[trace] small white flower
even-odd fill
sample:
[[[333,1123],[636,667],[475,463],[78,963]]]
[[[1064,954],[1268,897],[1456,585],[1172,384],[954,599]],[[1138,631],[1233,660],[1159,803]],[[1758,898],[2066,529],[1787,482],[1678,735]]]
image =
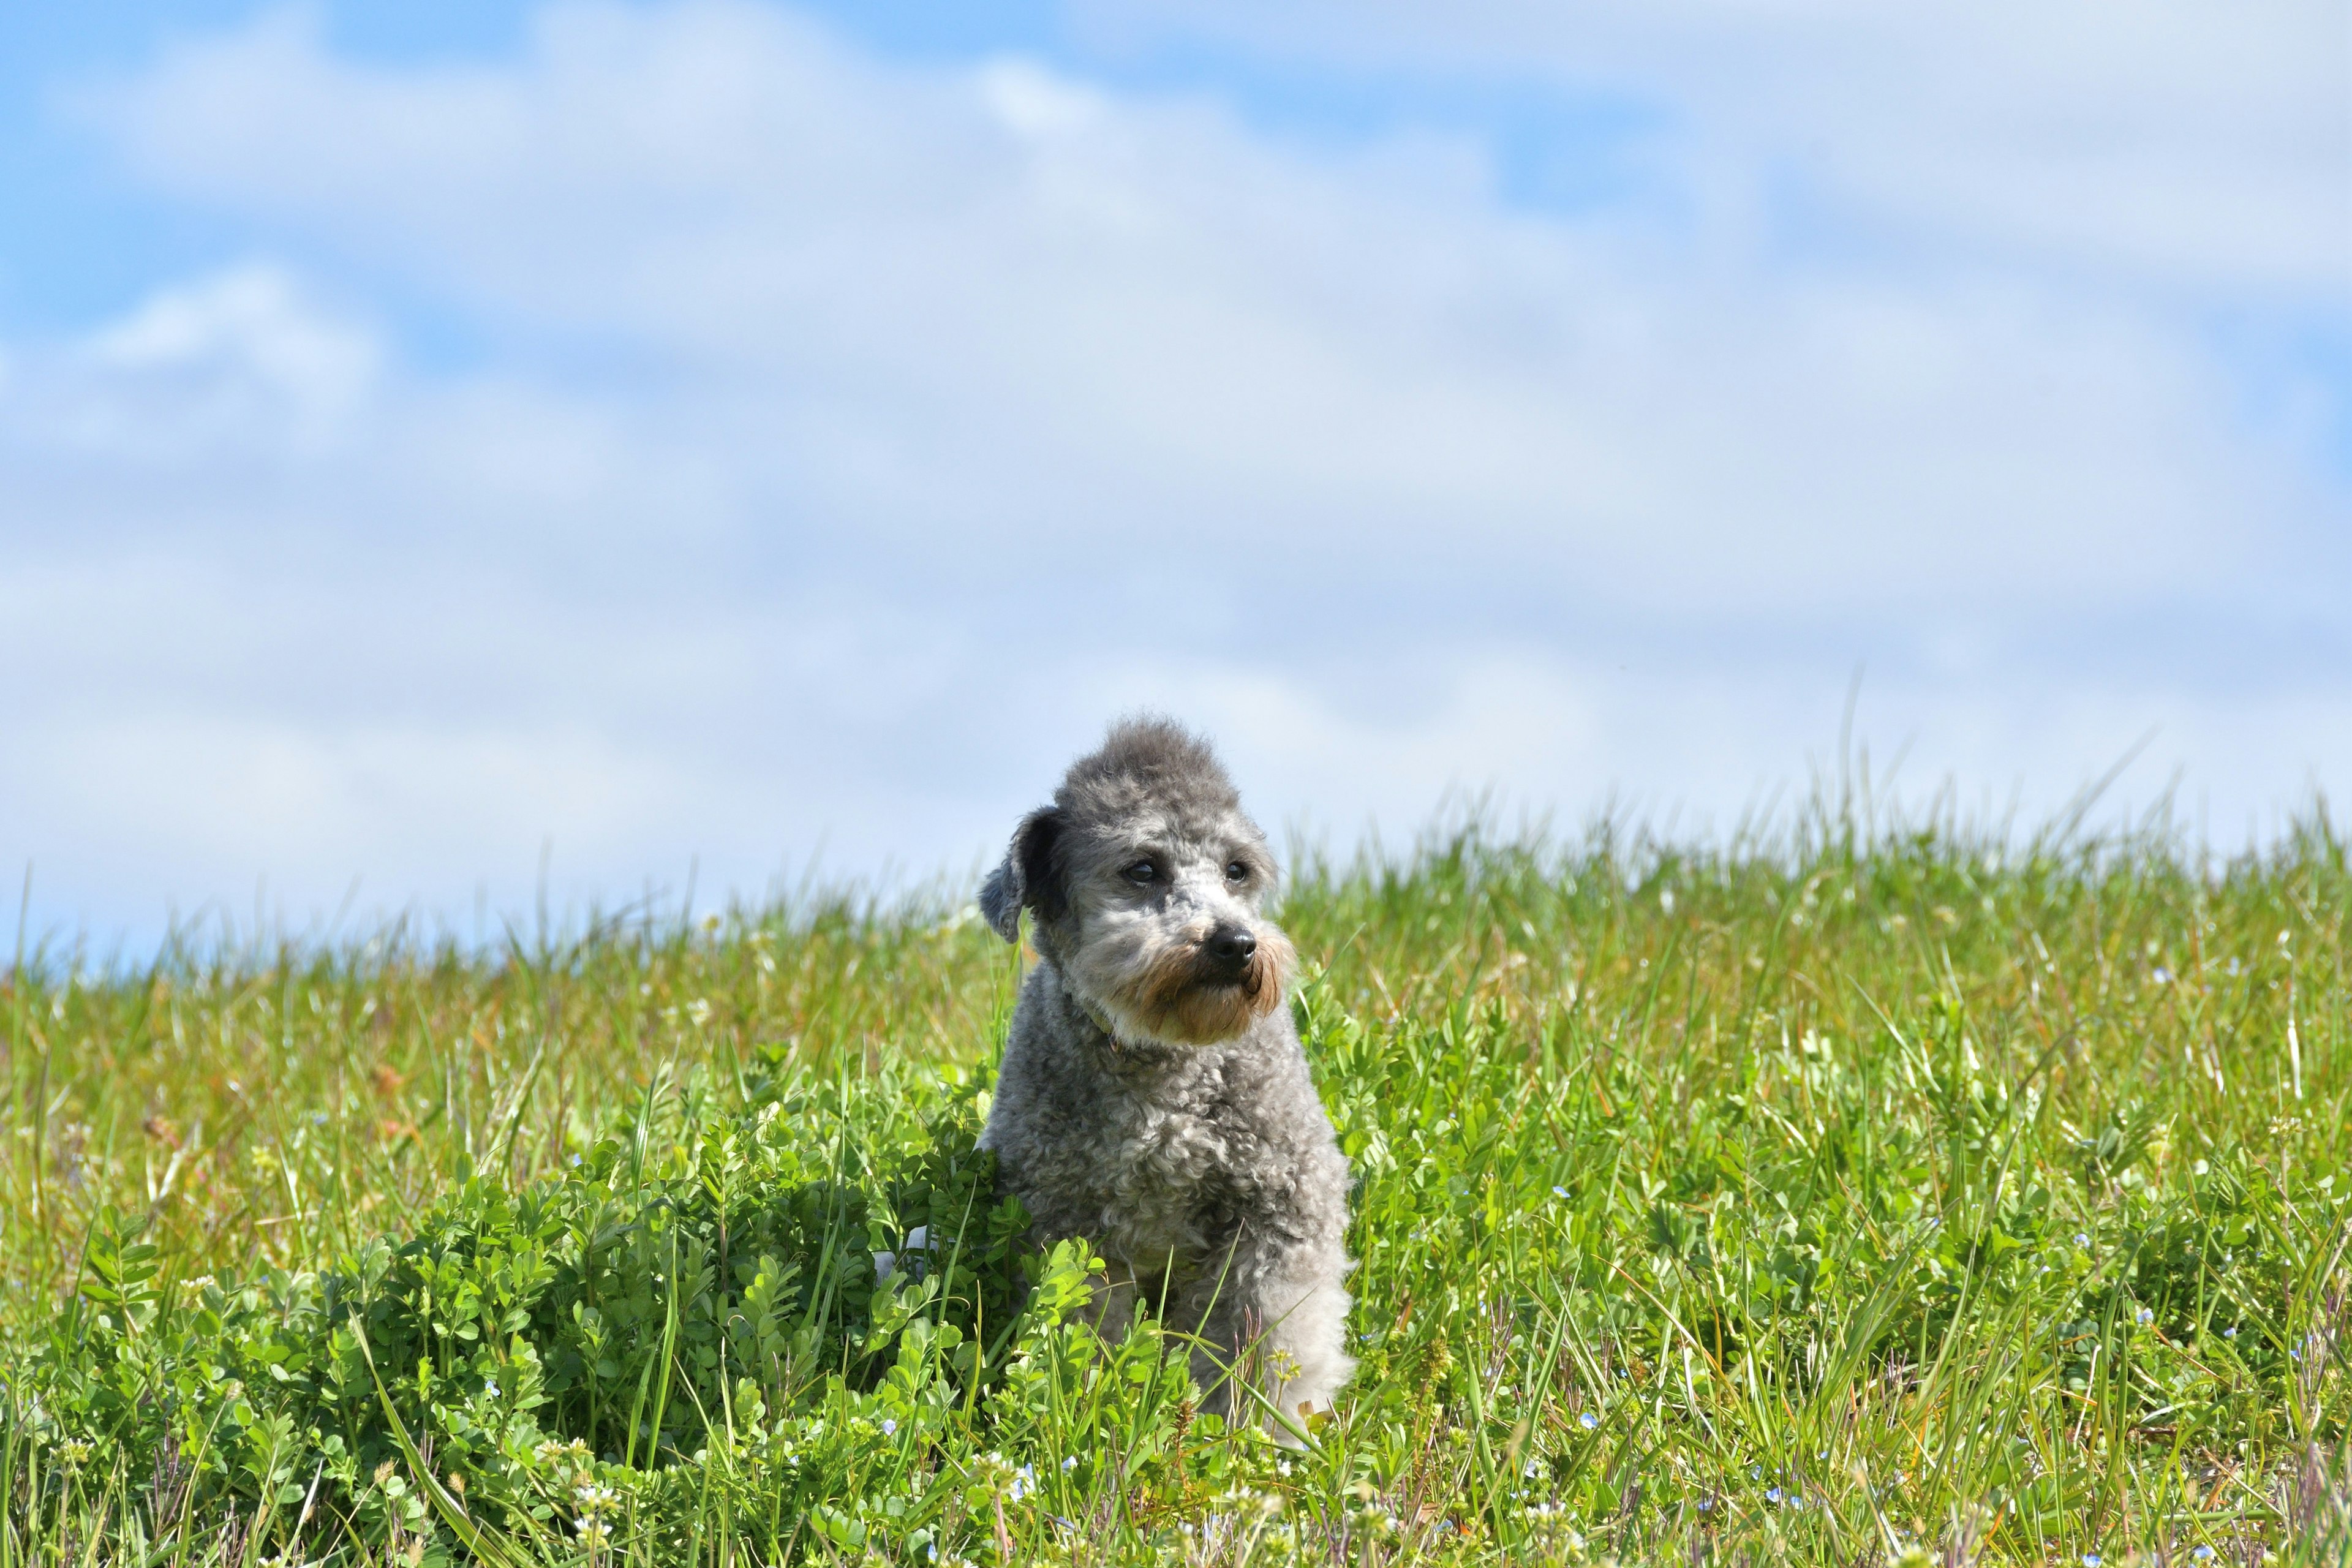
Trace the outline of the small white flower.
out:
[[[483,1391],[485,1397],[495,1399],[499,1396],[499,1387],[494,1379],[486,1381]]]

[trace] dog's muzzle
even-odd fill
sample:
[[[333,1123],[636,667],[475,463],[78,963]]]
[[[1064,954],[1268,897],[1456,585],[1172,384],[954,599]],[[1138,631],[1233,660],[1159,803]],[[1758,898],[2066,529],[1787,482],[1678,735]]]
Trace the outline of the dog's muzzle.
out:
[[[1110,993],[1113,1000],[1143,1036],[1168,1042],[1203,1045],[1232,1039],[1247,1030],[1254,1021],[1281,1005],[1296,960],[1292,946],[1276,926],[1257,927],[1230,919],[1217,921],[1206,933],[1166,946]]]

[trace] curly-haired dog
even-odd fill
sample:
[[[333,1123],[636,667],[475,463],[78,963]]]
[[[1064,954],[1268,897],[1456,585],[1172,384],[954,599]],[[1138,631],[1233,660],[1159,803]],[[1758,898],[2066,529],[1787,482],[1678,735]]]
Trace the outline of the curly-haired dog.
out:
[[[1213,1408],[1237,1421],[1256,1418],[1256,1401],[1234,1396],[1229,1372],[1255,1362],[1261,1388],[1289,1424],[1326,1405],[1354,1368],[1344,1349],[1348,1165],[1314,1089],[1285,997],[1294,950],[1262,909],[1276,887],[1276,865],[1223,769],[1205,742],[1164,720],[1118,723],[1101,749],[1073,764],[1050,805],[1027,815],[981,894],[981,910],[1000,936],[1013,942],[1025,907],[1041,962],[1021,992],[982,1143],[999,1155],[1001,1180],[1029,1209],[1037,1241],[1085,1237],[1113,1268],[1101,1321],[1115,1331],[1142,1300],[1173,1330],[1202,1336],[1192,1366]]]

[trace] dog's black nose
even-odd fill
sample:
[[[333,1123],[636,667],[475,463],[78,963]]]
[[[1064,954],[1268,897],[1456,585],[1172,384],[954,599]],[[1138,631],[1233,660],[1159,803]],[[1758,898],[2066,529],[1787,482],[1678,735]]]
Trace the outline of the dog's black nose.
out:
[[[1208,952],[1222,969],[1237,975],[1248,965],[1255,952],[1257,944],[1254,934],[1246,928],[1237,924],[1227,923],[1217,926],[1210,934],[1206,945]]]

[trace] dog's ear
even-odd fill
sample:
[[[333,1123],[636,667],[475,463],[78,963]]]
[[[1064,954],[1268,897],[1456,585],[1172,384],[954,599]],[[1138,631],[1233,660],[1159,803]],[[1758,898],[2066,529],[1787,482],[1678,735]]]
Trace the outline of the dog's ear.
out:
[[[1016,830],[1003,863],[986,878],[979,895],[979,908],[992,928],[1008,943],[1017,940],[1020,911],[1025,907],[1035,910],[1042,920],[1055,918],[1061,910],[1060,890],[1052,868],[1052,849],[1064,820],[1059,808],[1048,806],[1028,814]]]

